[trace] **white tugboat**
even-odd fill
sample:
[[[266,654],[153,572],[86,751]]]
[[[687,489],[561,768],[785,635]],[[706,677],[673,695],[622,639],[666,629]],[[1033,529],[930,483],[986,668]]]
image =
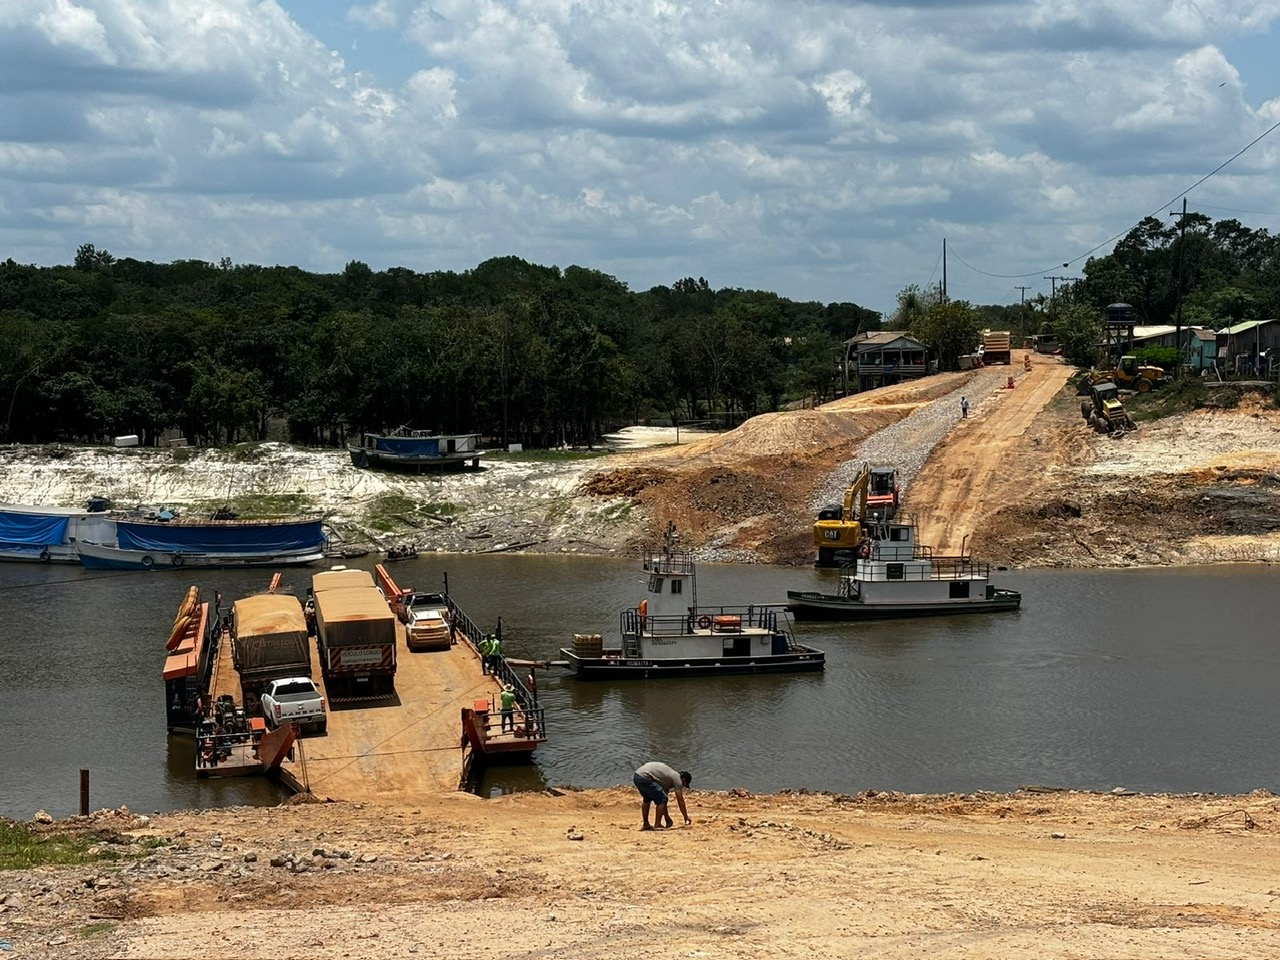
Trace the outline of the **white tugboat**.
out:
[[[647,593],[637,607],[621,612],[618,645],[606,647],[602,635],[575,635],[572,648],[559,650],[564,662],[579,679],[612,679],[806,671],[823,670],[826,656],[821,650],[796,643],[786,628],[786,614],[768,606],[723,607],[698,606],[696,587],[696,572],[692,552],[675,549],[676,534],[671,524],[660,548],[647,550],[641,563],[647,580]]]
[[[788,608],[796,620],[861,620],[1017,610],[1022,596],[1016,591],[994,587],[990,582],[990,565],[973,562],[966,554],[956,557],[934,557],[930,547],[918,545],[916,525],[905,517],[900,521],[862,524],[866,537],[857,548],[852,575],[841,576],[837,595],[806,591],[787,591]]]

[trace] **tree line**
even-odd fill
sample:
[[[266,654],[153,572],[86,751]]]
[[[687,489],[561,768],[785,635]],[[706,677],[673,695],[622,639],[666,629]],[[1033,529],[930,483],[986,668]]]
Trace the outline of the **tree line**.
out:
[[[589,443],[618,426],[651,418],[686,421],[708,418],[740,419],[813,394],[830,396],[837,382],[841,341],[880,324],[880,314],[852,303],[795,302],[762,290],[714,289],[701,277],[636,293],[611,276],[588,268],[539,266],[514,257],[492,259],[464,272],[377,271],[355,260],[337,275],[299,269],[189,260],[163,264],[116,257],[85,243],[67,267],[0,263],[0,426],[3,442],[100,441],[128,433],[153,439],[175,427],[194,444],[215,445],[266,438],[269,423],[283,418],[293,442],[336,446],[361,433],[405,426],[447,434],[476,432],[501,443],[518,442],[534,447]]]

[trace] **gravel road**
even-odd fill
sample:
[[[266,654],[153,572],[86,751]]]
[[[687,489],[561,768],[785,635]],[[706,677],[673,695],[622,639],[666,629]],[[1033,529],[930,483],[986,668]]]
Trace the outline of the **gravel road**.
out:
[[[857,448],[857,457],[841,464],[814,493],[809,506],[815,511],[829,504],[842,502],[845,491],[862,463],[895,467],[899,487],[903,494],[921,469],[936,445],[951,430],[960,416],[960,397],[969,397],[971,415],[976,415],[1000,388],[1004,387],[1014,368],[1001,366],[978,370],[964,386],[921,407],[899,422],[872,435]]]

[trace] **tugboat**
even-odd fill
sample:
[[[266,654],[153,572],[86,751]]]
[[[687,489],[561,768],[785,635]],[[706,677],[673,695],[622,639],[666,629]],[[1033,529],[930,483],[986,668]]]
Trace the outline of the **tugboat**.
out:
[[[860,620],[1018,610],[1021,600],[1020,592],[994,587],[989,581],[990,565],[976,563],[964,552],[958,557],[934,557],[931,548],[917,544],[917,526],[906,517],[899,521],[864,523],[865,538],[857,548],[852,574],[840,576],[839,592],[833,595],[809,591],[787,591],[787,607],[796,620]]]
[[[620,638],[616,646],[605,646],[602,635],[575,635],[571,649],[561,648],[562,665],[569,667],[578,679],[621,679],[809,671],[824,669],[825,652],[796,642],[786,627],[785,613],[768,606],[724,607],[698,606],[693,552],[677,549],[674,523],[669,525],[660,547],[646,549],[641,564],[648,585],[646,598],[620,615]]]

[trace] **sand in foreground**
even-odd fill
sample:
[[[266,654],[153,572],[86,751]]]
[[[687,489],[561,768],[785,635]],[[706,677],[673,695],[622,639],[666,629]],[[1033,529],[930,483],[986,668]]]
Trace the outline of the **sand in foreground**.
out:
[[[458,794],[405,807],[335,804],[177,813],[148,821],[112,812],[97,815],[96,828],[138,837],[172,838],[138,861],[2,875],[9,903],[0,915],[0,933],[26,955],[61,957],[396,957],[451,958],[673,956],[708,958],[802,957],[1117,958],[1280,956],[1280,800],[1264,790],[1244,796],[1125,796],[1059,792],[944,796],[691,793],[692,827],[641,833],[635,791],[619,789],[478,799]]]

